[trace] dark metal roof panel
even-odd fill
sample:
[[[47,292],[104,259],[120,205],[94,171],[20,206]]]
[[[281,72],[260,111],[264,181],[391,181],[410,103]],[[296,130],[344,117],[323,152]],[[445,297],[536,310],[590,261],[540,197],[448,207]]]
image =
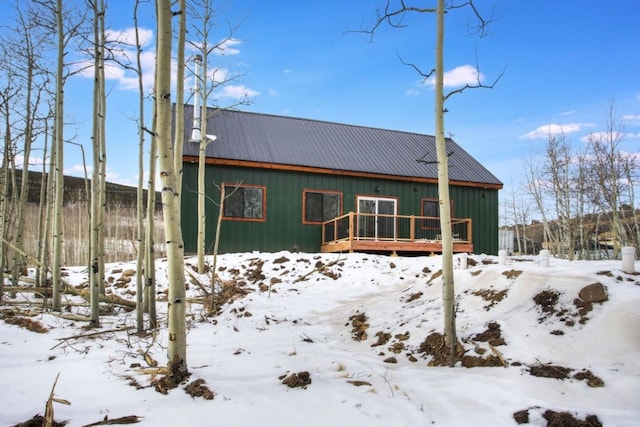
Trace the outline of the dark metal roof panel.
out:
[[[207,133],[218,136],[215,142],[208,144],[206,153],[208,157],[320,168],[356,172],[362,172],[407,177],[437,178],[435,137],[427,135],[312,120],[230,110],[210,110],[210,116],[207,122]],[[450,180],[492,184],[502,184],[497,178],[452,140],[447,139],[447,150],[452,153],[449,159],[449,176]],[[194,108],[188,104],[185,108],[185,141],[183,155],[198,156],[198,144],[189,141]]]

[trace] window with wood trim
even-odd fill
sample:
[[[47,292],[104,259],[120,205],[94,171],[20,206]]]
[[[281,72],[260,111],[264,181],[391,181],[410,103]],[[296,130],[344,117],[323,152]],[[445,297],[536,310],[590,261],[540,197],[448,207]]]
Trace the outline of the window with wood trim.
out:
[[[308,224],[318,224],[332,219],[338,217],[342,214],[342,193],[338,192],[317,190],[303,190],[303,223]]]
[[[421,216],[434,217],[440,217],[440,213],[439,200],[435,198],[423,198],[421,201]],[[454,204],[451,200],[451,214],[453,217],[454,208],[453,210]]]
[[[223,219],[229,220],[250,221],[266,221],[266,186],[248,185],[224,184],[225,192],[225,198],[223,204]]]

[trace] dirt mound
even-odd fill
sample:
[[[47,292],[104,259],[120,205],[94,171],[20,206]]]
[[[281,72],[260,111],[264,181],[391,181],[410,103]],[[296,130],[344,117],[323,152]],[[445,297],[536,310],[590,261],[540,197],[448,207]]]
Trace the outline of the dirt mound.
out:
[[[309,371],[301,371],[301,372],[282,375],[278,378],[282,381],[282,384],[284,384],[291,388],[305,388],[312,383]]]
[[[205,385],[205,381],[202,379],[197,379],[187,385],[184,389],[186,393],[193,397],[202,397],[206,400],[213,400],[216,394]]]
[[[471,338],[475,341],[486,342],[491,345],[494,346],[506,345],[506,341],[504,339],[501,335],[501,329],[500,325],[496,322],[490,322],[487,326],[487,330],[481,333],[475,335]]]
[[[365,341],[368,337],[367,332],[366,332],[370,325],[367,322],[367,317],[365,313],[357,313],[357,314],[350,316],[349,319],[351,321],[352,329],[351,331],[353,339],[356,341]]]
[[[421,343],[419,348],[418,353],[423,353],[427,356],[432,356],[428,364],[430,366],[450,366],[450,356],[451,352],[445,337],[444,335],[436,332],[433,332]],[[465,350],[461,343],[456,341],[455,356],[455,360],[458,361],[464,356]]]
[[[545,410],[542,416],[547,422],[546,427],[602,427],[602,424],[596,415],[589,415],[583,420],[578,419],[573,415],[567,412],[558,412],[551,410]],[[517,424],[529,424],[529,412],[533,409],[541,409],[539,408],[530,408],[513,413],[513,417]]]
[[[571,378],[581,381],[586,381],[589,387],[604,387],[605,383],[602,379],[595,375],[589,370],[585,369],[571,376],[569,375],[575,370],[572,368],[549,364],[540,364],[529,367],[529,373],[534,376],[546,378],[550,378],[563,380]]]

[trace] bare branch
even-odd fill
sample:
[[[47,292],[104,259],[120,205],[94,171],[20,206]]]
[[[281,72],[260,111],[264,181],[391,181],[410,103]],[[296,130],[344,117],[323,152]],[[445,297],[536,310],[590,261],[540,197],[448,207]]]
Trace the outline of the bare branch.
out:
[[[394,28],[402,28],[406,26],[403,22],[405,15],[412,12],[423,13],[435,13],[438,8],[424,8],[413,6],[407,6],[404,0],[400,0],[400,5],[396,8],[392,8],[391,0],[387,0],[384,11],[376,10],[377,16],[372,26],[367,29],[363,29],[355,31],[347,31],[347,33],[354,32],[368,34],[370,37],[370,42],[372,41],[376,31],[384,24],[386,23]]]
[[[421,76],[423,80],[421,81],[424,83],[436,72],[435,68],[434,68],[429,71],[430,72],[425,74],[418,66],[412,63],[408,63],[404,61],[400,55],[398,53],[398,57],[401,63],[414,69]]]
[[[481,82],[480,77],[480,73],[479,68],[480,67],[476,66],[477,72],[477,84],[465,84],[464,86],[454,90],[448,93],[443,97],[444,101],[448,100],[453,95],[461,93],[468,89],[477,89],[482,88],[489,89],[493,89],[496,84],[498,83],[505,73],[507,68],[506,66],[500,74],[496,78],[492,83],[488,85]]]

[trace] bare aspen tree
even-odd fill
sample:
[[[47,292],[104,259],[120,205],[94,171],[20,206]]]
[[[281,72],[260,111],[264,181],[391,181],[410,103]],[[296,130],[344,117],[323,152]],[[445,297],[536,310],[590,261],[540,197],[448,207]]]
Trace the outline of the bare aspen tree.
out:
[[[100,326],[99,310],[100,289],[104,282],[104,247],[103,230],[105,170],[104,127],[106,111],[105,105],[104,68],[105,35],[104,20],[105,9],[103,0],[90,1],[93,12],[93,32],[94,76],[92,137],[93,143],[93,170],[91,184],[91,212],[90,257],[91,263],[89,275],[90,279],[91,325],[95,327]]]
[[[169,340],[167,350],[167,377],[176,387],[188,373],[186,347],[186,327],[185,323],[186,305],[186,297],[184,267],[184,252],[179,213],[180,193],[175,166],[175,158],[183,154],[174,150],[171,139],[171,86],[172,17],[171,0],[156,0],[157,24],[157,56],[155,76],[155,89],[156,119],[154,131],[157,141],[161,183],[161,190],[167,250],[167,272],[169,289],[168,298],[168,328]],[[184,13],[183,9],[178,13]]]
[[[7,234],[10,212],[9,188],[10,180],[10,171],[9,167],[12,155],[11,155],[13,143],[11,133],[11,111],[10,107],[13,99],[18,93],[18,89],[14,88],[12,81],[11,74],[9,72],[5,81],[6,86],[0,92],[0,111],[4,128],[4,133],[3,137],[4,145],[4,149],[2,155],[2,164],[0,172],[0,235],[2,239],[0,241],[0,302],[2,299],[5,277],[6,261],[8,251],[6,250],[8,241]]]
[[[67,53],[67,47],[72,39],[78,34],[80,26],[84,20],[84,14],[77,15],[72,14],[70,9],[65,12],[62,0],[56,0],[54,4],[50,2],[38,2],[47,8],[50,13],[55,17],[51,29],[55,29],[56,41],[55,91],[54,128],[52,145],[55,151],[55,162],[51,166],[51,171],[53,182],[53,204],[52,239],[52,260],[51,264],[52,276],[52,311],[61,311],[61,268],[63,261],[63,241],[64,237],[63,218],[64,194],[64,87],[67,76],[65,72],[65,57]]]
[[[40,200],[39,207],[38,217],[37,234],[40,238],[37,243],[37,250],[36,257],[38,261],[36,264],[35,287],[43,287],[47,285],[48,263],[49,229],[48,217],[49,209],[48,184],[49,182],[46,164],[46,161],[42,163],[39,199]],[[44,141],[43,158],[47,159],[49,144],[49,116],[44,121]],[[46,292],[45,294],[45,303],[46,301]]]
[[[145,279],[144,283],[145,289],[144,295],[145,301],[144,306],[149,315],[149,328],[154,330],[157,326],[156,299],[155,253],[155,235],[154,231],[155,227],[156,187],[156,168],[158,160],[157,149],[157,138],[155,133],[150,140],[149,159],[149,163],[146,218],[145,225]],[[155,104],[154,102],[153,113],[153,129],[156,129],[157,117]]]
[[[190,3],[191,27],[189,44],[198,52],[194,59],[195,66],[194,71],[196,82],[194,90],[194,122],[198,121],[191,136],[191,142],[199,144],[198,181],[197,193],[198,207],[197,254],[198,273],[203,274],[205,270],[205,256],[206,214],[205,203],[207,199],[207,191],[205,179],[207,145],[216,141],[214,130],[207,131],[208,118],[222,107],[215,108],[213,113],[209,113],[209,100],[216,89],[241,77],[243,73],[225,73],[219,68],[215,66],[210,66],[212,55],[223,55],[226,44],[233,40],[233,35],[236,28],[228,25],[225,36],[213,41],[217,15],[214,6],[214,0],[195,0]],[[246,94],[223,108],[231,108],[251,103]]]
[[[1,302],[3,292],[5,277],[5,271],[7,267],[7,259],[9,255],[8,245],[10,242],[9,230],[12,216],[13,206],[10,195],[10,186],[12,178],[12,170],[10,166],[13,162],[15,154],[15,142],[12,132],[13,125],[12,110],[12,106],[16,103],[21,89],[15,83],[15,70],[9,67],[2,67],[3,76],[2,81],[4,86],[0,91],[0,110],[1,120],[4,132],[2,136],[3,142],[2,163],[0,171],[0,280],[0,300]],[[2,49],[2,64],[8,64],[11,62],[8,58],[10,53],[4,47],[7,45],[3,42],[1,47]]]
[[[638,182],[638,171],[639,167],[637,157],[626,153],[623,158],[622,170],[627,189],[627,202],[628,210],[631,214],[627,224],[628,230],[631,237],[631,241],[636,250],[636,255],[640,254],[640,220],[638,215],[636,215],[635,194],[635,188]]]
[[[611,103],[606,121],[606,130],[602,133],[589,135],[588,142],[592,159],[591,174],[594,180],[594,186],[600,193],[599,204],[601,210],[609,216],[613,246],[613,257],[618,258],[621,246],[627,244],[627,237],[620,216],[621,198],[624,191],[624,174],[623,170],[624,160],[621,145],[624,138],[624,129],[616,118],[614,107]]]
[[[138,86],[138,134],[139,138],[138,143],[138,185],[136,195],[136,205],[137,219],[136,236],[137,242],[136,277],[136,305],[137,313],[136,320],[138,333],[144,332],[144,285],[143,272],[145,256],[144,233],[144,157],[145,137],[144,124],[145,117],[143,77],[141,56],[142,54],[142,48],[140,40],[138,18],[138,9],[140,4],[140,0],[136,0],[134,4],[133,16],[135,37],[136,61],[134,69],[136,73]]]
[[[198,126],[199,137],[191,142],[199,144],[198,178],[197,181],[197,195],[198,207],[197,216],[198,220],[197,239],[197,267],[199,275],[205,273],[205,242],[206,220],[205,206],[206,190],[205,180],[206,160],[206,147],[209,141],[206,136],[207,128],[207,110],[206,106],[207,102],[206,92],[203,100],[201,97],[201,91],[202,73],[201,64],[203,59],[201,55],[196,55],[194,60],[196,79],[194,90],[195,95],[194,110],[194,121],[197,121],[196,116],[200,118]],[[205,59],[204,72],[205,77],[207,68]],[[199,105],[202,100],[202,107]]]
[[[54,129],[55,163],[52,167],[52,171],[54,178],[54,204],[52,262],[52,311],[61,311],[61,272],[62,258],[63,224],[62,220],[64,199],[64,150],[63,146],[64,140],[64,93],[63,89],[64,79],[65,31],[63,20],[63,13],[62,0],[56,0],[55,11],[58,49],[56,60]]]
[[[458,4],[451,3],[445,6],[445,0],[438,0],[435,8],[418,7],[408,6],[402,0],[395,9],[388,0],[383,14],[379,15],[377,20],[372,29],[366,32],[373,34],[379,26],[386,22],[393,27],[401,27],[403,15],[410,13],[436,13],[435,60],[435,68],[428,73],[424,73],[415,65],[408,63],[426,80],[435,74],[435,102],[434,113],[438,179],[438,191],[442,248],[443,294],[444,327],[445,339],[450,350],[450,366],[454,366],[456,359],[456,347],[457,341],[455,319],[455,297],[453,267],[453,240],[451,220],[451,206],[449,192],[448,165],[448,157],[446,144],[444,118],[444,104],[450,97],[471,88],[493,88],[500,78],[502,74],[490,85],[485,85],[480,82],[480,75],[479,71],[477,84],[467,84],[446,94],[444,92],[444,55],[445,13],[451,10],[466,7],[470,8],[478,23],[476,28],[479,33],[484,34],[486,27],[490,22],[482,17],[472,0],[465,1]]]
[[[549,135],[545,151],[545,161],[543,165],[543,173],[546,178],[547,192],[552,198],[554,204],[557,221],[556,233],[557,239],[555,243],[556,248],[554,252],[558,255],[564,255],[570,259],[574,259],[574,236],[572,224],[574,219],[573,206],[574,201],[573,190],[574,180],[572,174],[572,163],[573,155],[571,147],[566,138],[564,132],[557,135]]]

